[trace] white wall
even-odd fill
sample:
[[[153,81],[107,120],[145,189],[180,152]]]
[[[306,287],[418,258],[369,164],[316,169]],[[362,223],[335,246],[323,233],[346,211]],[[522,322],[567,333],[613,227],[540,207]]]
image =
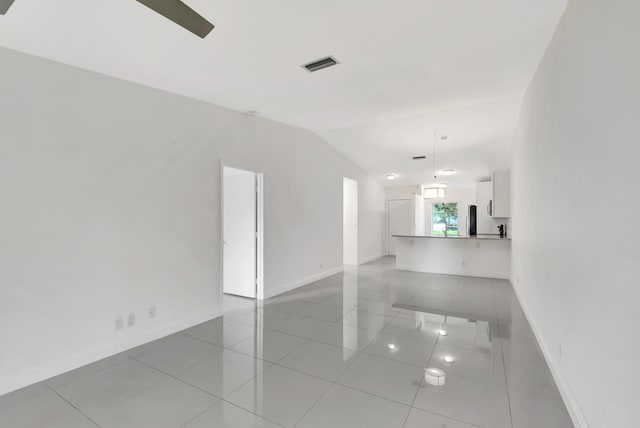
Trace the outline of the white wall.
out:
[[[412,199],[415,194],[421,194],[420,185],[414,185],[410,186],[401,186],[385,187],[385,196],[387,200],[400,199]]]
[[[343,261],[345,265],[358,265],[358,181],[344,177],[343,182]]]
[[[385,197],[382,186],[313,133],[5,49],[0,49],[0,193],[2,200],[0,218],[0,394],[16,388],[220,314],[220,243],[219,214],[220,158],[230,165],[264,173],[265,203],[265,291],[268,296],[342,269],[342,177],[348,176],[359,180],[360,259],[374,258],[383,254]],[[137,327],[114,332],[115,316],[138,313]],[[157,317],[149,321],[144,315],[151,304],[157,306]]]
[[[521,111],[512,157],[513,254],[512,282],[578,427],[605,428],[638,426],[637,406],[639,402],[640,320],[640,229],[637,224],[640,217],[638,119],[640,115],[640,57],[638,53],[640,2],[621,0],[572,0],[527,92]]]
[[[414,219],[413,234],[418,235],[424,235],[427,233],[427,229],[425,227],[426,223],[425,216],[425,199],[419,194],[415,194],[413,200],[413,206],[415,211],[414,215]]]

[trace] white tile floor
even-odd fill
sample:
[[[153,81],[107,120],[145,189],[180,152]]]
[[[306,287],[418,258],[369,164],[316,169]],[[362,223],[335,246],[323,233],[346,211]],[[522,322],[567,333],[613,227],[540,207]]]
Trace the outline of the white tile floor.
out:
[[[249,428],[253,427],[340,428],[508,428],[568,428],[573,426],[523,313],[508,281],[395,271],[389,257],[331,277],[262,303],[225,296],[225,316],[4,396],[0,397],[0,426],[10,428]],[[424,381],[424,369],[429,365],[446,370],[446,384],[435,388]],[[444,362],[446,355],[455,358],[453,363]],[[387,349],[391,342],[397,349]]]

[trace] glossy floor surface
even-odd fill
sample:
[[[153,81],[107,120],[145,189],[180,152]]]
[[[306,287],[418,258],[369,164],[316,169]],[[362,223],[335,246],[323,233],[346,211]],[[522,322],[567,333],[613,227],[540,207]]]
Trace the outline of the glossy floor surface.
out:
[[[310,428],[509,428],[564,428],[573,426],[524,315],[508,281],[396,271],[391,258],[384,258],[298,289],[263,303],[226,296],[225,316],[1,397],[0,402],[0,426],[10,428],[162,428],[287,427]],[[445,374],[444,378],[425,376],[425,367],[440,368]]]

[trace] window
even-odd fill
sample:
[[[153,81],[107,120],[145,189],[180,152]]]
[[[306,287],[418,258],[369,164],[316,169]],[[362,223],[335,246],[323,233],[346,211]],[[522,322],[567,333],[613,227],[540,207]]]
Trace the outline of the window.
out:
[[[449,235],[458,236],[458,216],[457,203],[434,203],[432,213],[432,235]]]

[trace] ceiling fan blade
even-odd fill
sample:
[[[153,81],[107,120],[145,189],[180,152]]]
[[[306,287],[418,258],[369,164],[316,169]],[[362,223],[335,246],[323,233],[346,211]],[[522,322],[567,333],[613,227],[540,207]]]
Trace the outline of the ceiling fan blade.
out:
[[[204,38],[214,29],[214,25],[208,21],[180,0],[136,0],[140,3],[148,7],[163,16],[202,38]],[[1,2],[7,0],[0,0]]]
[[[4,15],[8,10],[11,6],[13,4],[14,0],[0,0],[0,15]]]

